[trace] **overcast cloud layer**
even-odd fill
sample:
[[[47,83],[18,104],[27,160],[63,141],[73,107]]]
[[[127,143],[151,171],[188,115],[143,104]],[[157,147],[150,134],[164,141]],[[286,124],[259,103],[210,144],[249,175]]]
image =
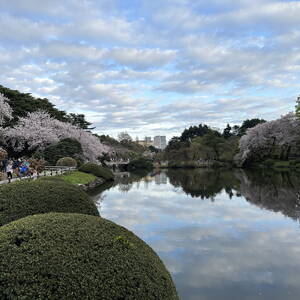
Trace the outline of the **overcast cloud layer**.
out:
[[[71,112],[84,113],[97,127],[98,132],[116,136],[118,132],[126,130],[134,136],[163,134],[169,137],[179,133],[187,126],[203,123],[222,128],[228,123],[236,124],[247,118],[257,117],[273,119],[294,109],[296,97],[299,93],[300,65],[300,1],[244,0],[213,0],[209,1],[179,0],[62,0],[0,0],[0,84],[41,97],[47,97],[61,109]]]

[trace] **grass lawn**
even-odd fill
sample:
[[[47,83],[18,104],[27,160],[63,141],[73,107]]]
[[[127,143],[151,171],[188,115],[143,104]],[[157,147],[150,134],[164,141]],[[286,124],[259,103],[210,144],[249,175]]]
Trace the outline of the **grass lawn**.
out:
[[[97,178],[97,177],[91,174],[86,173],[78,171],[75,171],[59,176],[63,180],[72,184],[87,184],[92,182],[96,180]]]

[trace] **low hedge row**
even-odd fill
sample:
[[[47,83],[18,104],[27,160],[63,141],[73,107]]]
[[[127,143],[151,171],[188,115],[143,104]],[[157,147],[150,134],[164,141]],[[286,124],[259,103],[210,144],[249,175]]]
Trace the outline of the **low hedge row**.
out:
[[[163,299],[178,299],[177,293],[170,276],[160,259],[150,247],[128,230],[102,218],[79,214],[70,214],[53,213],[49,214],[31,216],[11,223],[0,228],[0,299],[50,299],[54,300],[67,299]]]
[[[0,186],[0,226],[1,226],[10,222],[30,215],[52,212],[59,212],[78,213],[94,215],[99,215],[97,208],[89,197],[81,188],[63,181],[54,177],[42,179],[32,181],[23,181]]]
[[[107,168],[105,168],[99,165],[92,163],[91,164],[90,162],[83,165],[79,168],[80,171],[93,174],[94,175],[97,177],[99,177],[103,178],[107,180],[113,180],[114,178],[114,176],[111,170]]]

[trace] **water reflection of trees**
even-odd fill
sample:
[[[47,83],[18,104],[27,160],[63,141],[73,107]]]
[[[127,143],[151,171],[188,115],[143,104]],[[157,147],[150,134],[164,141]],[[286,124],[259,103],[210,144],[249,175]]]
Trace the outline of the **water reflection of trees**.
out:
[[[247,201],[262,208],[281,213],[295,220],[300,218],[300,173],[292,172],[278,172],[267,170],[259,170],[253,171],[239,170],[207,169],[169,169],[166,174],[171,184],[178,189],[193,197],[197,197],[214,201],[216,196],[222,192],[226,192],[231,199],[234,196],[243,196]],[[145,172],[131,173],[129,177],[117,177],[115,181],[107,186],[102,186],[98,189],[90,192],[94,199],[98,199],[102,192],[116,186],[122,192],[129,192],[134,186],[138,188],[139,184],[142,183],[141,188],[146,190],[151,187],[150,183],[161,184],[167,184],[165,174],[157,173],[149,174],[146,170]]]
[[[248,201],[258,206],[275,212],[279,212],[295,220],[299,219],[300,207],[300,174],[295,172],[277,172],[264,170],[260,171],[250,171],[247,172],[240,170],[234,173],[240,182],[240,192]]]
[[[189,169],[191,170],[176,169],[167,171],[167,175],[171,184],[176,187],[181,187],[184,192],[189,195],[193,197],[199,197],[202,199],[209,199],[214,200],[214,197],[218,194],[224,189],[231,198],[234,193],[233,191],[238,185],[237,179],[233,175],[232,171],[217,170],[211,169]]]
[[[293,219],[299,219],[300,211],[300,174],[292,172],[278,172],[266,170],[255,171],[235,170],[217,170],[207,169],[185,170],[177,169],[168,171],[167,175],[171,184],[176,187],[180,187],[186,194],[203,199],[209,199],[214,200],[217,195],[224,191],[228,194],[230,198],[234,195],[238,196],[241,195],[248,201],[262,208],[281,213]]]

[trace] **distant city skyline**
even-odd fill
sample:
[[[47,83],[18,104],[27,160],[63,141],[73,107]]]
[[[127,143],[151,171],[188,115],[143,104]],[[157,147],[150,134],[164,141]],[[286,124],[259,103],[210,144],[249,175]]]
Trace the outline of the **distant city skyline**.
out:
[[[240,125],[243,120],[251,118],[275,119],[293,110],[299,92],[300,70],[299,50],[300,40],[299,18],[300,1],[260,0],[249,1],[243,0],[206,1],[180,0],[122,0],[83,1],[79,0],[60,1],[56,0],[29,0],[25,1],[11,0],[1,2],[0,23],[0,84],[38,97],[47,98],[59,108],[68,112],[82,113],[97,127],[95,132],[117,137],[118,132],[126,130],[134,137],[165,135],[169,139],[190,126],[205,123],[212,127],[224,128],[227,123]]]
[[[153,146],[158,149],[163,150],[166,148],[168,141],[168,139],[164,136],[159,135],[157,136],[145,136],[145,137],[141,139],[137,137],[136,138],[136,143],[137,141],[140,145],[147,146]]]

